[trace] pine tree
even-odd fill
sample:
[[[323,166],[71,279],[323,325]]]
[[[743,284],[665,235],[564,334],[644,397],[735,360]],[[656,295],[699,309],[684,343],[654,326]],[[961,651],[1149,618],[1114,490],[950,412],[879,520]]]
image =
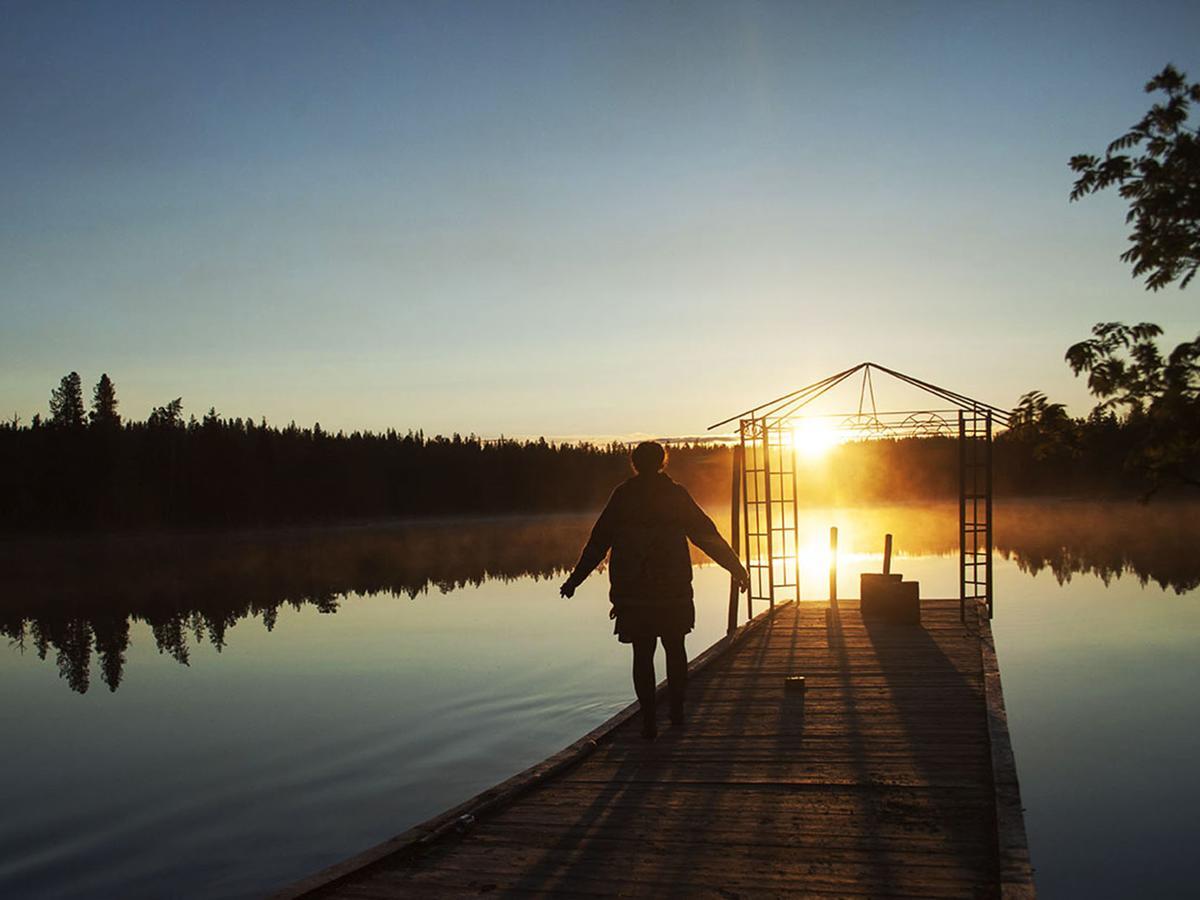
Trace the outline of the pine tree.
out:
[[[183,426],[182,409],[182,398],[177,398],[164,406],[153,408],[147,420],[147,425],[151,427],[170,428]]]
[[[82,427],[85,423],[85,414],[80,375],[76,372],[72,372],[62,378],[58,387],[52,390],[50,400],[50,424],[58,427],[71,428]]]
[[[117,411],[118,403],[115,392],[115,386],[106,373],[102,374],[93,391],[93,403],[90,418],[93,427],[110,428],[118,428],[121,423],[121,417]]]

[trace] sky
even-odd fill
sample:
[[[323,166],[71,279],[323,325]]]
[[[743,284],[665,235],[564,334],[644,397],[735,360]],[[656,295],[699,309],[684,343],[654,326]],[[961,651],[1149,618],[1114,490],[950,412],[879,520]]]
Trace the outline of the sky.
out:
[[[1120,198],[1103,194],[1068,204],[1071,154],[1100,151],[1149,107],[1141,86],[1169,61],[1200,80],[1200,5],[1193,2],[681,3],[58,2],[6,0],[0,12],[0,416],[46,414],[49,392],[67,371],[78,370],[88,392],[103,371],[114,379],[124,416],[136,418],[180,395],[186,411],[355,428],[561,437],[697,434],[714,421],[867,359],[1008,408],[1034,388],[1084,414],[1091,402],[1062,357],[1097,321],[1157,321],[1170,345],[1200,332],[1200,286],[1148,293],[1119,259],[1128,231]]]

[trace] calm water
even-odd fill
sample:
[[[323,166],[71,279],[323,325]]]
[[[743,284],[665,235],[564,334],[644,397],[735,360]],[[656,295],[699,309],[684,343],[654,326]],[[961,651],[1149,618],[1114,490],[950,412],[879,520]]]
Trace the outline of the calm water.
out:
[[[0,752],[0,897],[253,897],[403,830],[555,751],[632,700],[626,649],[612,638],[603,576],[595,574],[569,602],[555,588],[591,524],[579,516],[160,540],[153,538],[0,546],[6,579],[0,601],[0,702],[5,730]],[[1002,506],[998,528],[996,636],[1038,882],[1043,897],[1193,896],[1192,851],[1199,837],[1200,554],[1200,507],[1058,504]],[[856,597],[857,572],[878,570],[882,532],[896,533],[898,570],[921,581],[924,596],[955,595],[957,538],[953,508],[811,511],[805,517],[801,556],[806,597],[825,597],[827,526],[841,528],[841,594]],[[696,654],[724,632],[727,577],[713,566],[696,570],[698,624],[688,646]]]

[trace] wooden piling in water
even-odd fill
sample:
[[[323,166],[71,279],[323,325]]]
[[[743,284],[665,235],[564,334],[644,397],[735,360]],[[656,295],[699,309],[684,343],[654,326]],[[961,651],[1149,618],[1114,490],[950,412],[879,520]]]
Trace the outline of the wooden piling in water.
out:
[[[838,600],[837,593],[837,564],[838,542],[838,530],[836,526],[830,527],[830,560],[829,583],[829,599],[831,607],[836,609]]]

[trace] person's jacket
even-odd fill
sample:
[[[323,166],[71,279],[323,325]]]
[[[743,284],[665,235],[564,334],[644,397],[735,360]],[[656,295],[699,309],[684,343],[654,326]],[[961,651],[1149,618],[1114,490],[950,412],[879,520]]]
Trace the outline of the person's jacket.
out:
[[[595,525],[568,582],[577,587],[603,560],[609,551],[610,598],[615,605],[630,600],[654,603],[692,598],[692,569],[688,545],[689,539],[721,566],[734,573],[743,571],[740,562],[712,521],[695,502],[685,488],[661,473],[635,475],[616,488]]]

